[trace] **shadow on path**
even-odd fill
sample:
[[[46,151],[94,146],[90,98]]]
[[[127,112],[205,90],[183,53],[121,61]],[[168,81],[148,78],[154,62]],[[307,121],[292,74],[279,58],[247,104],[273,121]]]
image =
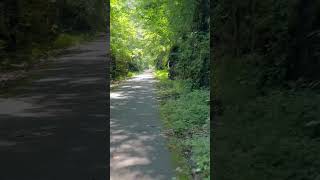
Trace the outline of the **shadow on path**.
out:
[[[110,139],[111,163],[111,180],[170,180],[173,176],[173,169],[171,162],[170,154],[166,148],[165,140],[161,132],[161,126],[157,104],[154,93],[154,79],[151,72],[148,71],[140,75],[123,83],[115,90],[111,94],[111,114],[110,131],[111,135]]]
[[[32,72],[39,78],[32,80],[29,84],[15,87],[15,95],[8,97],[0,97],[0,180],[103,180],[107,179],[106,173],[107,169],[106,129],[108,120],[107,83],[107,37],[101,37],[100,40],[84,44],[74,48],[70,48],[67,54],[59,56],[50,67]]]

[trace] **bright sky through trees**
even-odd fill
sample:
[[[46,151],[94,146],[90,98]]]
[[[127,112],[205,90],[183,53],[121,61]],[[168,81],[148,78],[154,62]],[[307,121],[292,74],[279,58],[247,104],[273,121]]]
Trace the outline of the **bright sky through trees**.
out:
[[[125,68],[127,66],[135,66],[139,69],[143,68],[148,64],[152,64],[160,53],[168,53],[178,34],[181,30],[185,31],[189,28],[180,28],[177,24],[185,25],[189,21],[185,21],[189,16],[181,16],[185,14],[177,14],[177,12],[182,13],[184,11],[179,11],[183,7],[184,3],[179,3],[179,1],[146,1],[138,0],[140,1],[132,0],[111,0],[111,49],[114,60],[118,66],[117,71],[120,75],[127,72],[122,72],[121,68]],[[190,3],[188,10],[192,9],[192,3]]]
[[[124,77],[130,76],[130,72],[137,72],[151,65],[155,68],[157,78],[162,80],[159,85],[161,90],[167,96],[161,98],[166,101],[161,109],[165,121],[172,126],[176,137],[180,143],[174,145],[181,147],[187,146],[194,153],[187,158],[192,159],[196,167],[189,168],[185,168],[185,172],[188,176],[192,173],[188,169],[198,169],[201,179],[210,179],[209,172],[210,168],[209,149],[209,129],[204,129],[204,127],[209,127],[209,105],[205,102],[210,98],[208,97],[209,77],[209,0],[111,0],[111,76],[113,80],[120,80]],[[176,154],[184,154],[182,151]]]

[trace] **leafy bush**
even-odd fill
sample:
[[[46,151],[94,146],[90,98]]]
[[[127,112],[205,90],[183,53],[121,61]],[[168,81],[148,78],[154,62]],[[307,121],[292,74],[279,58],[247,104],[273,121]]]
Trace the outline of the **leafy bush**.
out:
[[[257,176],[262,180],[272,179],[279,180],[286,179],[299,180],[303,179],[310,180],[319,178],[320,158],[318,154],[320,150],[320,144],[319,140],[320,136],[319,116],[320,106],[320,95],[309,90],[292,91],[280,89],[268,92],[265,96],[261,96],[245,101],[241,104],[225,104],[225,112],[219,118],[221,124],[214,127],[215,135],[213,140],[217,146],[214,151],[214,158],[215,164],[220,164],[215,167],[215,176],[219,179],[255,180]]]
[[[42,55],[43,55],[44,52],[42,52],[44,51],[38,48],[33,48],[31,54],[32,54],[32,58],[38,58]]]
[[[68,34],[60,34],[53,43],[53,47],[57,49],[59,49],[66,48],[79,43],[82,41],[83,41],[83,37],[79,36],[72,35]]]
[[[180,97],[180,95],[189,93],[192,89],[192,83],[188,82],[190,81],[182,80],[177,80],[173,81],[168,79],[168,71],[166,70],[159,70],[155,72],[155,75],[158,80],[160,80],[160,83],[158,84],[159,94],[162,99],[174,99]]]
[[[168,71],[166,70],[159,70],[155,72],[155,74],[156,78],[160,80],[161,81],[166,81],[164,80],[168,79]]]
[[[209,136],[205,136],[204,135],[200,136],[196,136],[190,139],[187,139],[185,143],[186,145],[191,146],[192,153],[192,159],[196,164],[196,172],[201,172],[202,176],[209,180],[210,178],[210,140]]]
[[[171,138],[175,138],[178,139],[172,142],[178,142],[174,146],[178,146],[181,152],[178,154],[183,154],[187,151],[191,151],[191,156],[186,158],[194,162],[194,165],[190,164],[189,163],[190,169],[196,169],[196,173],[200,175],[202,179],[210,179],[210,140],[209,136],[210,132],[209,109],[209,105],[207,102],[209,99],[209,90],[192,89],[192,85],[189,81],[173,80],[168,80],[168,71],[161,71],[156,71],[155,75],[159,81],[157,85],[159,94],[162,100],[160,111],[166,127],[173,132]]]
[[[196,90],[186,94],[183,94],[177,99],[168,100],[162,107],[162,111],[163,115],[170,123],[175,133],[180,134],[190,133],[194,129],[198,128],[205,124],[207,119],[209,115],[209,107],[207,103],[206,103],[209,98],[209,94],[208,91],[202,90]]]
[[[179,42],[180,47],[176,69],[177,76],[181,79],[189,79],[194,86],[198,87],[202,86],[209,87],[209,48],[210,50],[209,43],[209,33],[192,32],[188,35],[186,39]]]
[[[100,0],[93,0],[89,1],[85,0],[66,0],[57,4],[57,8],[64,13],[58,13],[59,22],[58,20],[58,25],[62,30],[67,31],[81,32],[86,31],[95,31],[104,30],[105,26],[105,13],[104,13],[106,6],[104,5],[104,1]]]

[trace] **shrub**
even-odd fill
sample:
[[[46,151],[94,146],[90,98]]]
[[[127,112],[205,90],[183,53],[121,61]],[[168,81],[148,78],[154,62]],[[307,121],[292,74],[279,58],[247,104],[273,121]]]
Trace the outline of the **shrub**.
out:
[[[192,159],[196,164],[196,172],[199,173],[200,171],[203,177],[201,178],[205,178],[205,177],[209,180],[210,178],[210,143],[209,132],[206,137],[206,135],[196,136],[190,139],[187,139],[185,143],[186,145],[191,146],[192,154]]]
[[[168,73],[165,69],[164,70],[156,71],[155,75],[159,82],[157,86],[159,90],[159,95],[162,100],[160,111],[166,127],[173,132],[170,138],[174,138],[175,146],[179,147],[180,154],[185,154],[186,151],[191,152],[190,157],[185,157],[195,164],[189,164],[190,168],[186,169],[196,169],[196,173],[201,176],[202,179],[210,179],[210,140],[209,135],[210,133],[209,106],[208,102],[209,98],[209,90],[201,89],[192,89],[192,83],[188,81],[176,80],[168,80]],[[191,172],[187,172],[187,174],[191,174]]]
[[[187,94],[181,95],[181,97],[176,100],[170,100],[165,104],[163,106],[163,115],[172,125],[174,132],[180,134],[184,134],[195,128],[197,128],[205,124],[208,117],[209,107],[206,103],[209,97],[209,92],[202,90],[197,90]]]
[[[240,105],[229,104],[225,104],[225,113],[219,118],[223,124],[214,127],[215,135],[214,142],[220,146],[215,148],[215,162],[220,164],[216,168],[216,178],[222,179],[255,180],[257,176],[262,180],[273,179],[277,180],[288,179],[297,180],[304,179],[309,180],[318,178],[319,176],[320,161],[318,153],[320,149],[319,147],[320,128],[319,124],[320,96],[315,93],[308,90],[292,91],[280,89],[280,90],[269,92],[264,96],[260,96],[254,99],[249,100]]]
[[[67,34],[60,34],[56,39],[53,44],[53,47],[56,49],[61,49],[66,48],[79,43],[84,40],[84,38],[80,36],[73,35]]]

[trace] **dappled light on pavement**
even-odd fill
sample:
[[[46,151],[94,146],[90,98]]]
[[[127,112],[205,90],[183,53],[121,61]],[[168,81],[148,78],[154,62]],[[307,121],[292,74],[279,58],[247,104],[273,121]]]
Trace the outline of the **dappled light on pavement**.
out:
[[[49,65],[31,72],[33,76],[24,83],[11,88],[9,93],[0,96],[0,180],[44,180],[48,179],[71,180],[80,180],[107,179],[106,148],[106,126],[109,119],[107,101],[106,75],[107,71],[106,44],[107,38],[104,36],[97,40],[68,49],[58,57],[51,59],[54,61]]]
[[[124,179],[131,180],[170,180],[173,175],[170,154],[166,147],[165,139],[161,134],[161,125],[154,92],[154,79],[151,71],[146,71],[146,72],[131,79],[126,81],[118,88],[111,93],[111,115],[110,130],[111,134],[110,139],[110,169],[111,171],[110,180],[120,180]]]

